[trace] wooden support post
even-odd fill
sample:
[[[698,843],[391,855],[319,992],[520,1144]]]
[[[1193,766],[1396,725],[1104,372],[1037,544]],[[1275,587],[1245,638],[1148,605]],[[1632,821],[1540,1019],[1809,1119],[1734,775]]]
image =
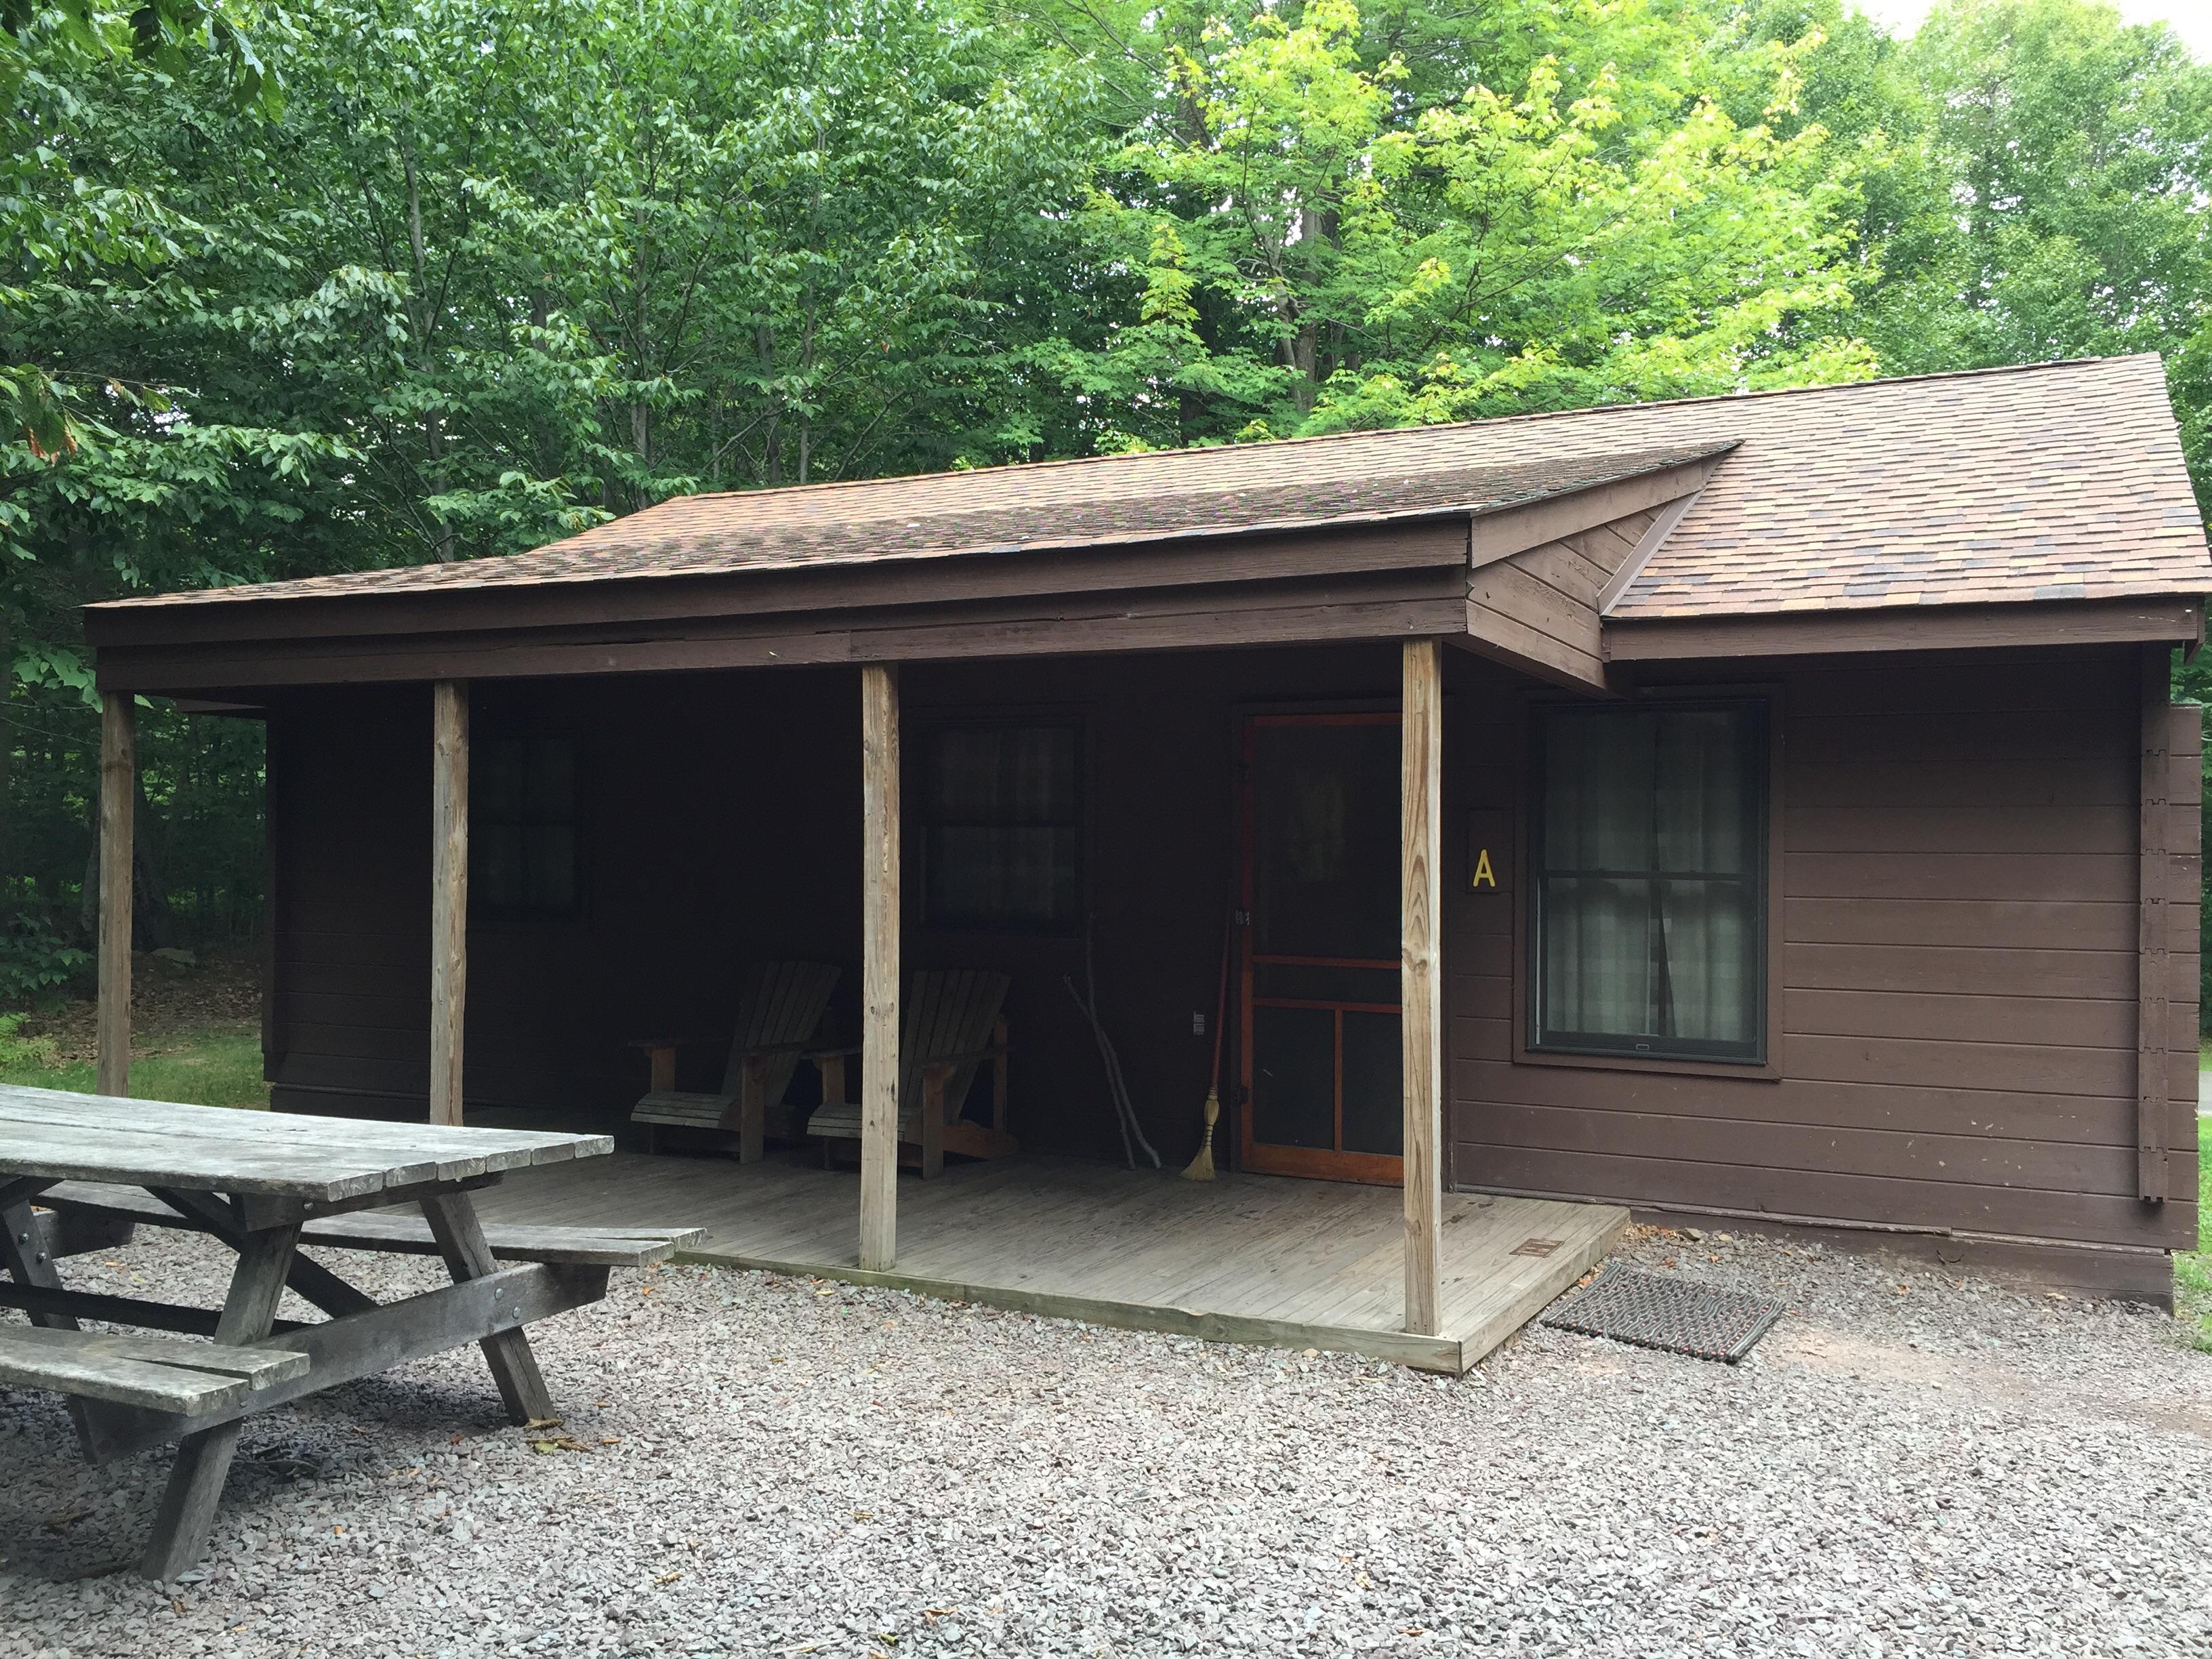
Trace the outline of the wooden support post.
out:
[[[1441,777],[1443,744],[1442,645],[1430,638],[1407,641],[1403,647],[1401,720],[1401,875],[1403,1098],[1404,1323],[1410,1334],[1440,1335],[1441,1125],[1443,1018],[1441,963]]]
[[[420,1206],[453,1281],[458,1285],[494,1276],[501,1271],[501,1264],[494,1258],[469,1193],[452,1192],[423,1198]],[[556,1413],[526,1332],[519,1327],[482,1338],[480,1345],[510,1418],[519,1425],[552,1419]]]
[[[863,1017],[860,1101],[861,1158],[859,1266],[866,1271],[890,1271],[895,1261],[898,1148],[900,925],[900,748],[896,669],[872,664],[861,669],[863,791]]]
[[[189,1433],[181,1440],[140,1569],[143,1577],[167,1583],[195,1565],[204,1553],[226,1479],[242,1431],[243,1423],[235,1421]],[[269,1337],[295,1254],[301,1228],[294,1224],[252,1234],[240,1244],[240,1261],[214,1337],[216,1344],[249,1346]]]
[[[2169,650],[2160,646],[2144,647],[2142,680],[2139,859],[2137,1136],[2139,1196],[2144,1202],[2163,1202],[2168,1196],[2169,1077],[2172,1071],[2169,962],[2172,883],[2171,753],[2168,729]]]
[[[469,738],[467,686],[463,682],[439,681],[433,685],[434,793],[429,1106],[430,1122],[455,1126],[462,1122],[468,858]]]
[[[32,1211],[35,1183],[0,1183],[0,1267],[18,1287],[58,1293],[63,1287],[48,1246],[46,1231]],[[102,1459],[112,1450],[102,1411],[94,1401],[71,1395],[65,1401],[84,1456],[89,1462]],[[73,1331],[81,1328],[78,1320],[65,1313],[33,1310],[27,1316],[33,1327]],[[22,1186],[33,1186],[33,1192],[21,1191]]]
[[[135,743],[135,704],[130,693],[107,692],[102,697],[102,739],[99,805],[99,883],[96,1030],[96,1087],[100,1095],[127,1096],[131,1028],[131,1012],[134,901]]]

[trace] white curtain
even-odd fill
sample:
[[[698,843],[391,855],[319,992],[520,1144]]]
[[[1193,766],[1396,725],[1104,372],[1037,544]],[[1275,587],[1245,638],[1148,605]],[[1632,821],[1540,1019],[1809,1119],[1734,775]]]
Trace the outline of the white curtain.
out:
[[[1747,984],[1756,838],[1740,708],[1547,711],[1545,727],[1541,916],[1543,1025],[1547,1030],[1623,1038],[1673,1038],[1732,1044],[1752,1042],[1755,988]]]

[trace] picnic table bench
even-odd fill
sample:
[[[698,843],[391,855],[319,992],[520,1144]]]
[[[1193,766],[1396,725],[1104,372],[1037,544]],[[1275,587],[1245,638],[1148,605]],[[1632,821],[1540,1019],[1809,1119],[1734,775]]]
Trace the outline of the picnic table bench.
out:
[[[508,1415],[522,1424],[556,1414],[524,1329],[528,1323],[602,1298],[611,1267],[658,1261],[698,1240],[696,1230],[483,1225],[471,1194],[514,1170],[611,1152],[607,1136],[512,1132],[258,1113],[0,1085],[0,1306],[21,1310],[31,1323],[0,1326],[0,1386],[45,1388],[64,1395],[86,1457],[102,1463],[175,1440],[179,1449],[140,1571],[164,1581],[189,1568],[203,1553],[245,1419],[276,1405],[471,1341],[480,1344]],[[70,1289],[54,1262],[80,1248],[110,1248],[139,1224],[184,1229],[220,1239],[238,1258],[223,1306],[210,1309]],[[299,1249],[302,1245],[440,1255],[453,1283],[382,1304]],[[327,1316],[315,1323],[279,1320],[276,1306],[288,1288]],[[84,1331],[85,1319],[171,1334],[149,1336]]]

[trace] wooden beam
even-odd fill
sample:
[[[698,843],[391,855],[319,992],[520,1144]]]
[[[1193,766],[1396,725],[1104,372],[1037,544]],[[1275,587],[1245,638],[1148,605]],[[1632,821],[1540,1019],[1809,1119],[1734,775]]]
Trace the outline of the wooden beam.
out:
[[[433,857],[431,910],[431,971],[429,1120],[433,1124],[458,1125],[463,1121],[464,1032],[465,1000],[468,852],[469,705],[465,683],[440,680],[432,686],[433,738]]]
[[[724,573],[603,577],[562,583],[450,585],[418,592],[365,590],[340,597],[269,599],[232,589],[222,603],[88,607],[84,624],[103,657],[112,649],[339,639],[413,640],[437,635],[590,627],[622,640],[650,636],[640,629],[657,623],[687,628],[707,617],[762,617],[1039,599],[1066,604],[1081,596],[1302,579],[1336,579],[1426,568],[1464,573],[1468,563],[1468,514],[1459,508],[1415,520],[1259,534],[1198,535],[1083,550],[1030,548],[980,556],[927,556],[746,566]]]
[[[1442,646],[1436,639],[1408,641],[1402,646],[1401,873],[1403,1099],[1404,1326],[1410,1334],[1441,1334],[1439,1262],[1442,1213],[1441,1128],[1443,1016],[1439,931],[1441,917],[1441,768],[1443,747]]]
[[[863,1016],[860,1099],[861,1159],[859,1265],[864,1271],[887,1272],[895,1265],[899,1074],[900,887],[900,739],[896,666],[869,664],[861,669],[863,843]]]
[[[99,882],[96,1030],[96,1086],[100,1095],[127,1096],[131,1027],[131,1008],[134,901],[134,830],[136,783],[135,705],[130,693],[106,692],[102,696],[102,738],[99,805]]]
[[[1464,563],[1350,575],[959,605],[930,602],[863,610],[702,617],[685,622],[576,625],[542,631],[518,625],[505,630],[224,645],[103,647],[98,662],[101,687],[163,693],[218,686],[414,683],[442,678],[482,679],[910,660],[945,660],[1395,638],[1463,630],[1466,585]]]
[[[2138,1196],[2147,1203],[2161,1203],[2168,1197],[2169,1042],[2169,900],[2173,878],[2172,857],[2171,758],[2168,733],[2169,651],[2162,647],[2144,648],[2142,661],[2136,1126]]]
[[[2069,601],[2027,600],[1997,604],[1904,605],[1843,611],[1809,609],[1792,613],[1735,617],[1640,619],[1607,617],[1604,627],[1605,654],[1610,662],[1759,657],[1899,650],[1964,649],[2150,641],[2184,645],[2194,638],[2202,623],[2196,600],[2152,598]]]

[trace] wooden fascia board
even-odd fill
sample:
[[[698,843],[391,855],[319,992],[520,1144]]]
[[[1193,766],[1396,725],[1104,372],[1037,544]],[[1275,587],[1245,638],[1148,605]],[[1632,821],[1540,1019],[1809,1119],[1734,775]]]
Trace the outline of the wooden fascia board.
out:
[[[2202,624],[2198,600],[2175,597],[2096,600],[2041,601],[1841,611],[1810,611],[1767,616],[1626,621],[1607,618],[1602,633],[1608,662],[1756,658],[1865,652],[2165,641],[2181,645],[2197,637]]]
[[[225,694],[240,697],[281,687],[903,661],[973,659],[1100,652],[1197,648],[1458,634],[1465,629],[1465,573],[1457,558],[1448,567],[1300,580],[1101,594],[1069,603],[1056,597],[767,616],[700,617],[649,625],[543,629],[207,644],[106,647],[98,655],[98,678],[106,688],[164,695]]]
[[[869,610],[894,605],[1087,596],[1113,592],[1465,566],[1468,556],[1467,512],[1461,508],[1386,523],[1257,535],[1223,535],[1066,551],[1018,551],[687,575],[611,576],[598,580],[161,605],[88,607],[84,613],[88,637],[96,648],[151,646],[198,647],[250,642],[538,629],[577,623],[618,627],[688,622],[706,617]]]
[[[1597,596],[1596,609],[1601,617],[1609,612],[1697,501],[1701,491],[1692,491],[1660,507],[1653,521]]]
[[[1532,638],[1522,641],[1506,637],[1507,630],[1484,625],[1484,619],[1476,615],[1476,607],[1470,604],[1468,632],[1448,637],[1446,642],[1561,689],[1617,694],[1602,672],[1550,648],[1550,642]]]
[[[1468,549],[1470,568],[1481,566],[1647,509],[1661,507],[1701,490],[1734,449],[1729,447],[1679,464],[1524,505],[1472,515]]]

